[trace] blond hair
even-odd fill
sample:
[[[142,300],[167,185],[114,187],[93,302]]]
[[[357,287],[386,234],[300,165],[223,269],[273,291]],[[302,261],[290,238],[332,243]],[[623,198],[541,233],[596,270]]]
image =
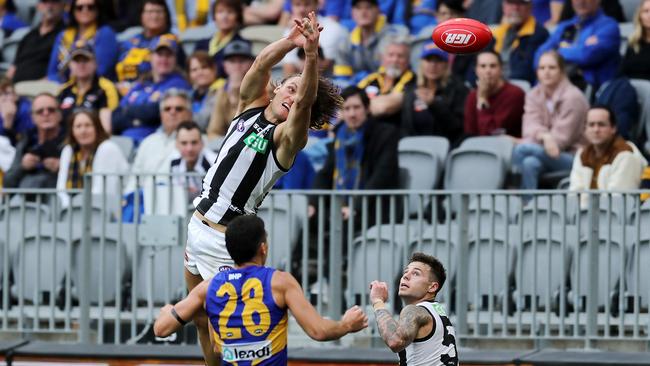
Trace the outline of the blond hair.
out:
[[[416,87],[427,87],[427,81],[423,71],[423,64],[420,60],[416,74]],[[447,67],[441,78],[435,83],[440,87],[445,88],[448,83],[449,79],[451,75],[451,71],[449,67]]]
[[[641,13],[641,9],[646,2],[650,2],[650,0],[642,0],[635,14],[633,24],[634,22],[634,28],[628,39],[628,46],[631,46],[637,54],[640,50],[640,46],[641,40],[645,38],[643,24],[642,26],[640,17]]]

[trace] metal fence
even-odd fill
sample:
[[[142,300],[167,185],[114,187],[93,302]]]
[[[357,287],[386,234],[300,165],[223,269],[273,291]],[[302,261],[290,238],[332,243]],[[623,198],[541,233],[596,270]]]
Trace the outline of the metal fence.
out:
[[[650,295],[650,204],[639,201],[640,192],[586,192],[581,195],[563,191],[525,191],[454,192],[436,191],[272,191],[257,213],[265,220],[270,239],[269,265],[290,271],[298,278],[307,296],[322,314],[338,319],[346,307],[357,304],[368,308],[368,283],[376,278],[388,282],[391,289],[390,305],[397,311],[402,307],[396,291],[398,280],[411,254],[417,250],[437,256],[447,267],[447,281],[437,298],[448,308],[459,339],[570,340],[584,342],[585,348],[600,340],[650,341],[649,299]],[[69,334],[80,341],[117,344],[154,341],[150,327],[161,304],[184,297],[183,256],[187,222],[193,211],[187,183],[196,176],[158,175],[137,176],[85,176],[85,189],[73,191],[39,190],[3,190],[0,204],[0,284],[2,312],[0,330],[13,332]],[[118,189],[93,192],[93,180],[116,178]],[[174,342],[196,342],[189,330]],[[359,336],[376,336],[375,328]],[[139,194],[124,195],[131,190]]]

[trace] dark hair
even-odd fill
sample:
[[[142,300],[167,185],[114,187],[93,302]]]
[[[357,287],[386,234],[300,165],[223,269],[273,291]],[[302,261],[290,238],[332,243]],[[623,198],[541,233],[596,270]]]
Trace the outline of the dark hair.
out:
[[[190,69],[190,64],[192,59],[196,59],[200,63],[202,67],[207,67],[216,69],[216,64],[214,58],[210,56],[208,52],[204,50],[198,50],[193,52],[187,60],[186,64],[187,66],[187,71],[189,75]]]
[[[254,215],[244,215],[236,218],[229,222],[225,234],[226,247],[229,254],[235,263],[239,265],[248,261],[255,257],[260,246],[266,239],[266,232],[263,220]]]
[[[339,94],[339,89],[327,78],[319,76],[318,81],[317,94],[316,99],[311,109],[311,118],[310,127],[311,129],[320,130],[325,124],[330,122],[332,118],[336,117],[338,110],[342,107],[343,100]],[[280,82],[272,86],[276,87],[282,85],[288,80],[294,77],[300,77],[300,74],[295,74],[285,78]]]
[[[463,7],[462,0],[438,0],[437,4],[436,5],[436,11],[438,11],[441,5],[445,4],[444,5],[451,10],[461,15],[467,10]]]
[[[236,14],[238,26],[237,28],[240,28],[244,26],[244,17],[243,2],[239,0],[217,0],[212,4],[211,13],[212,17],[216,22],[215,12],[218,5],[222,5],[230,8],[234,10]]]
[[[431,274],[430,278],[439,284],[436,294],[441,290],[446,280],[446,271],[442,263],[438,259],[433,256],[420,252],[414,252],[409,261],[409,264],[413,262],[420,262],[428,265],[431,269]]]
[[[98,114],[95,110],[84,108],[79,108],[74,110],[70,117],[68,119],[68,125],[66,143],[72,146],[73,150],[76,150],[79,146],[77,141],[73,134],[73,127],[74,121],[79,115],[83,114],[87,116],[91,119],[93,126],[95,130],[96,138],[93,147],[93,151],[96,151],[97,148],[101,143],[109,138],[109,136],[102,126],[101,121]]]
[[[171,14],[169,9],[165,0],[144,0],[139,13],[141,17],[142,15],[146,4],[150,4],[158,6],[163,7],[165,14],[166,27],[165,28],[163,33],[171,33],[172,23]]]
[[[94,0],[94,4],[96,11],[97,15],[96,22],[98,28],[102,26],[106,23],[106,15],[104,11],[102,11],[103,7],[102,0]],[[70,9],[69,19],[68,23],[68,27],[78,28],[79,25],[76,19],[74,14],[76,5],[79,0],[73,0]]]
[[[478,61],[478,57],[483,54],[490,54],[496,57],[498,61],[499,66],[503,66],[503,61],[501,55],[496,51],[492,49],[485,49],[477,54],[477,59]]]
[[[370,101],[368,96],[364,89],[359,88],[355,85],[353,85],[346,87],[341,93],[341,97],[342,97],[344,101],[353,96],[358,95],[362,102],[365,108],[368,109],[369,107]]]
[[[201,131],[200,128],[196,122],[192,121],[183,121],[177,126],[176,130],[177,134],[180,130],[184,129],[187,130],[191,130],[189,131],[196,129],[201,135]]]
[[[300,60],[304,60],[305,58],[305,52],[303,48],[301,46],[297,51],[297,56]],[[325,58],[321,46],[318,46],[318,56],[319,60],[324,60]]]
[[[589,111],[593,110],[598,109],[604,110],[608,112],[610,125],[616,127],[617,125],[617,121],[616,116],[613,110],[607,105],[599,103],[597,103],[589,108]]]
[[[12,80],[7,77],[3,75],[1,76],[0,77],[0,91],[2,91],[8,88],[11,88],[15,90],[14,84],[13,84]]]
[[[15,13],[17,10],[16,6],[13,0],[6,0],[4,6],[6,11],[9,12]]]

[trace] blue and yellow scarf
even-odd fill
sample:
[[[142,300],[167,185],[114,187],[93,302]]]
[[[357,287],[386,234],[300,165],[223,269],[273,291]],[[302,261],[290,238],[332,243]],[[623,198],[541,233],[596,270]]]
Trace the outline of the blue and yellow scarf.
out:
[[[360,180],[361,176],[360,170],[364,151],[364,143],[363,139],[365,126],[355,131],[348,128],[344,123],[336,133],[334,145],[335,159],[334,182],[334,188],[339,189],[347,189],[349,190],[363,188]]]

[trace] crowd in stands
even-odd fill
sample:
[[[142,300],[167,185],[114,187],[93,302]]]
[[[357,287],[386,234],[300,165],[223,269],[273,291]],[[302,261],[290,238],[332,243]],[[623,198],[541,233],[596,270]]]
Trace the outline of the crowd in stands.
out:
[[[398,187],[398,142],[400,137],[433,135],[447,138],[453,148],[469,137],[505,135],[513,140],[512,171],[521,177],[518,187],[538,189],[540,174],[570,170],[570,189],[618,189],[639,187],[650,154],[633,79],[650,80],[650,0],[641,0],[633,17],[627,20],[619,0],[273,0],[39,0],[32,15],[21,18],[14,0],[0,1],[0,25],[5,41],[24,28],[14,59],[7,59],[0,82],[0,151],[10,151],[14,159],[0,159],[0,175],[4,188],[82,188],[84,172],[136,173],[183,172],[204,173],[213,162],[236,111],[240,83],[254,60],[254,41],[243,38],[243,29],[261,24],[274,25],[287,34],[294,21],[315,10],[324,29],[320,41],[320,71],[336,81],[346,102],[339,116],[321,131],[311,131],[308,146],[299,154],[291,172],[278,183],[277,188],[308,189],[389,189]],[[478,55],[449,55],[429,40],[434,24],[456,17],[471,17],[491,25],[495,41]],[[58,94],[40,92],[30,98],[17,93],[18,83],[47,80],[58,85]],[[286,77],[301,71],[304,54],[297,50],[287,55],[273,75]],[[123,156],[111,136],[130,137],[138,151],[132,156]],[[209,37],[188,45],[183,34],[200,27],[213,29]],[[200,180],[183,180],[193,198],[200,190]],[[120,191],[115,182],[93,185],[93,190]],[[622,39],[621,22],[629,22],[631,31]]]

